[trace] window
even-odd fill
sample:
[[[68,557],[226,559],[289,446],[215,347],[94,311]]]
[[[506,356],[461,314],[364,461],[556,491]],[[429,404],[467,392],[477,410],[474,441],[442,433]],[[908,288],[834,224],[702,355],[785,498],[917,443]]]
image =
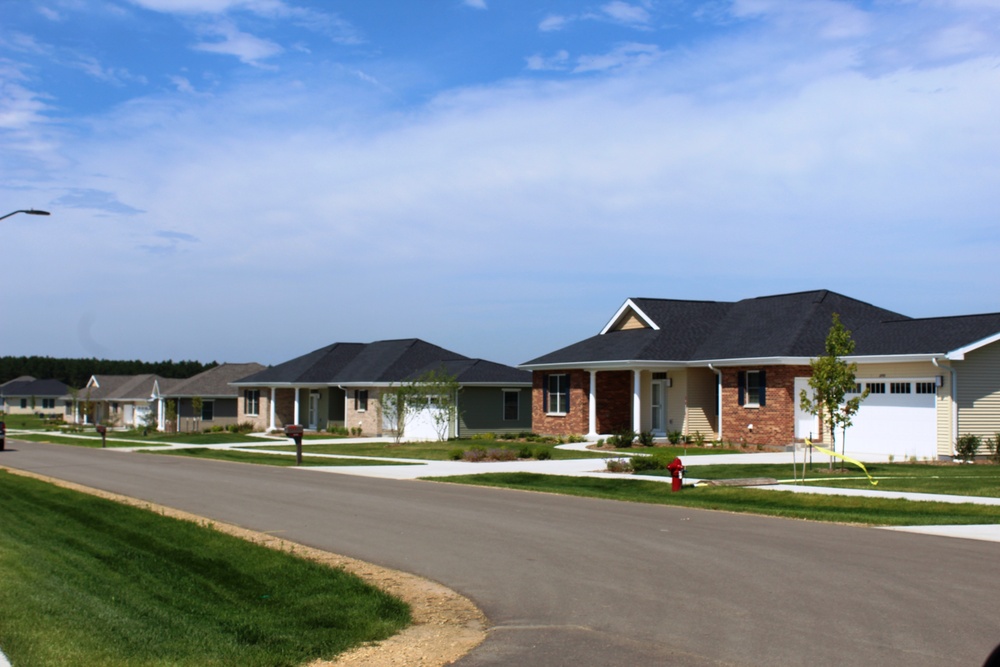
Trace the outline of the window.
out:
[[[202,406],[201,417],[202,421],[212,421],[214,418],[214,400],[203,400]]]
[[[519,396],[520,392],[516,390],[503,390],[503,421],[516,421],[519,417]]]
[[[890,393],[895,394],[911,394],[911,383],[907,382],[891,382],[890,385]]]
[[[916,382],[916,394],[936,394],[936,382]]]
[[[855,383],[855,384],[852,388],[847,391],[847,393],[854,394],[861,394],[862,392],[862,387],[861,383]]]
[[[244,391],[244,413],[248,416],[259,416],[259,411],[260,391],[255,389],[254,390],[248,389]]]
[[[764,370],[747,370],[738,373],[738,393],[739,405],[747,407],[764,407],[766,404],[766,374]]]
[[[546,377],[544,399],[545,403],[544,408],[545,412],[549,414],[567,414],[569,407],[569,378],[568,374],[553,374]]]
[[[358,412],[364,412],[367,410],[368,400],[368,390],[356,390],[354,398],[354,410]]]
[[[56,400],[55,398],[42,398],[42,409],[54,409]]]
[[[868,382],[867,385],[868,392],[871,394],[886,394],[886,387],[884,382]]]
[[[25,410],[28,406],[28,401],[26,398],[22,398],[21,400],[20,398],[20,407]]]

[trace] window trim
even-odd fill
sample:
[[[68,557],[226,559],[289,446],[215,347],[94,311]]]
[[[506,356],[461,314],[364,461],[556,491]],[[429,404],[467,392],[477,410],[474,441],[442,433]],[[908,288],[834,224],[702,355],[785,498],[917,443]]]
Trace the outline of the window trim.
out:
[[[202,403],[201,414],[201,421],[214,421],[214,399],[203,399]],[[208,418],[206,415],[206,409],[210,410]]]
[[[502,405],[502,421],[518,421],[520,418],[520,390],[516,389],[502,389],[503,398]],[[512,394],[514,398],[513,404],[514,416],[512,417],[508,417],[508,396],[511,396]]]
[[[749,409],[753,409],[766,407],[766,369],[749,369],[738,372],[738,404],[742,407]],[[749,380],[751,372],[758,379],[754,387],[757,394],[757,401],[753,403],[750,399],[751,386]]]
[[[247,416],[259,416],[260,412],[260,389],[244,389],[244,414]],[[253,408],[251,411],[251,405]]]
[[[354,393],[354,411],[360,413],[367,412],[369,394],[368,389],[356,389]]]
[[[552,373],[545,376],[544,393],[544,410],[547,415],[556,416],[566,416],[569,412],[570,386],[568,373]],[[553,397],[556,397],[555,408],[562,408],[562,410],[552,410]],[[555,391],[553,391],[553,381],[555,381]],[[562,396],[562,400],[558,399]]]

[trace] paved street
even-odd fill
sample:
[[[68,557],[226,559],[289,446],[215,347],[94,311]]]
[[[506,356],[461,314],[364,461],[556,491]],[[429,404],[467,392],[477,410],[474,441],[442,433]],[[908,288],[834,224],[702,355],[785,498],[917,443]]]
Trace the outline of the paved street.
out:
[[[467,667],[502,665],[907,665],[980,665],[1000,637],[994,609],[1000,590],[995,566],[1000,553],[997,543],[790,520],[411,481],[364,478],[308,470],[265,467],[10,441],[0,464],[140,498],[437,580],[471,598],[487,613],[492,629],[487,642],[457,664]]]

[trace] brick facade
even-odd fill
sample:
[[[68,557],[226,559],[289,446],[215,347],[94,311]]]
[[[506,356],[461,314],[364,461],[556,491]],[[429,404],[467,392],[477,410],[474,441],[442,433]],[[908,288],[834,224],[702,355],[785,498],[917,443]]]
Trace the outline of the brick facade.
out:
[[[723,440],[738,443],[778,446],[788,445],[794,441],[795,406],[799,403],[794,393],[794,378],[811,376],[810,366],[768,366],[764,367],[737,367],[721,369],[723,374],[722,400]],[[739,405],[738,376],[739,372],[749,370],[766,370],[766,398],[764,407],[748,407]]]
[[[598,433],[607,434],[632,428],[633,371],[607,371],[597,373],[596,378],[596,425]]]
[[[544,390],[546,378],[553,373],[537,371],[533,372],[532,411],[532,428],[536,433],[554,435],[586,434],[589,429],[589,402],[590,380],[589,372],[580,370],[557,371],[569,375],[569,407],[566,415],[548,415],[544,408]]]

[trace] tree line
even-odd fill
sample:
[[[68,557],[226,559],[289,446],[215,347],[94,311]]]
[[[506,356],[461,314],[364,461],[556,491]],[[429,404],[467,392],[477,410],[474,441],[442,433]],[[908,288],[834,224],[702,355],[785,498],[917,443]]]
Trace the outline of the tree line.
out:
[[[114,360],[90,358],[73,359],[36,356],[2,356],[0,360],[0,384],[22,376],[30,376],[40,379],[57,379],[72,388],[83,388],[92,375],[127,375],[154,374],[167,378],[185,379],[216,366],[218,362],[203,363],[193,360],[148,362],[137,360]]]

